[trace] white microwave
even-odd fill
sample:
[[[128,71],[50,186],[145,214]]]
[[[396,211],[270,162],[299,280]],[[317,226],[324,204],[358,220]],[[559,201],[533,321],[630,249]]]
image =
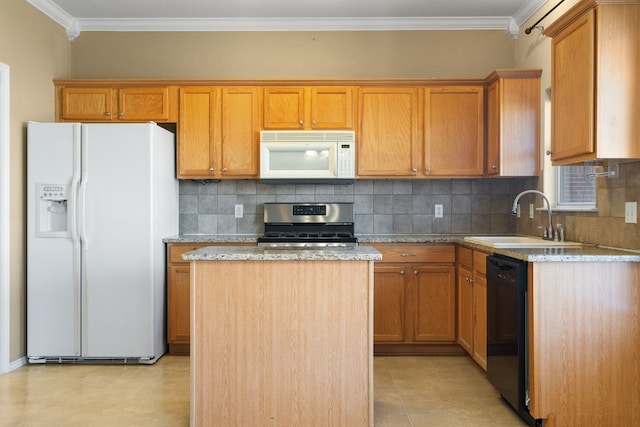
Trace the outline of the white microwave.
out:
[[[323,183],[344,184],[353,183],[355,179],[355,133],[351,131],[260,131],[260,181],[268,183]]]

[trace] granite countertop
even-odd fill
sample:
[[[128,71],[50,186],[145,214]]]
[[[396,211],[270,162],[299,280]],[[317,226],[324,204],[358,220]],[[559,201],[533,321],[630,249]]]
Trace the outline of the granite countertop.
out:
[[[456,243],[467,247],[531,262],[640,262],[640,251],[634,251],[587,244],[577,247],[549,248],[495,248],[490,246],[472,243],[464,240],[465,235],[453,234],[395,234],[391,235],[357,235],[360,244],[375,243]],[[273,260],[294,259],[337,259],[348,260],[361,259],[365,255],[361,251],[368,246],[360,246],[352,250],[339,249],[335,250],[303,250],[299,251],[287,249],[279,250],[245,247],[241,249],[222,246],[223,249],[205,248],[187,254],[197,254],[204,259],[255,259]],[[164,243],[255,243],[259,235],[221,235],[199,234],[183,234],[163,239]],[[198,252],[206,250],[208,255]]]
[[[350,248],[323,249],[317,250],[272,249],[253,246],[213,246],[203,248],[183,254],[182,259],[190,261],[225,260],[244,261],[281,261],[300,260],[323,261],[372,261],[381,260],[382,256],[378,251],[371,247],[365,246],[358,246]]]

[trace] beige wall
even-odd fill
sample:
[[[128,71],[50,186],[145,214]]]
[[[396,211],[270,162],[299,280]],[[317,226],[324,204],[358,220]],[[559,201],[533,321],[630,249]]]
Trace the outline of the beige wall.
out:
[[[114,33],[84,32],[72,44],[72,78],[262,78],[266,79],[299,78],[483,78],[496,68],[512,68],[515,64],[515,41],[504,31],[398,31],[394,32],[221,32]]]
[[[25,123],[29,120],[50,121],[54,119],[54,93],[51,79],[56,76],[68,75],[70,71],[70,44],[63,29],[57,24],[23,0],[3,0],[0,16],[0,61],[10,66],[10,219],[11,223],[10,244],[10,360],[15,361],[26,354],[26,282],[25,277],[26,225],[25,221],[26,167],[25,152],[26,140]]]

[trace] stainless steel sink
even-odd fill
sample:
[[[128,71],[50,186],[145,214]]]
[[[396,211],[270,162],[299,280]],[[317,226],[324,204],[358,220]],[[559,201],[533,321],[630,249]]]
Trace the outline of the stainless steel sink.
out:
[[[468,236],[463,239],[468,242],[492,247],[499,248],[546,248],[569,247],[577,247],[582,246],[582,243],[567,241],[558,242],[560,241],[543,240],[545,239],[529,236]]]

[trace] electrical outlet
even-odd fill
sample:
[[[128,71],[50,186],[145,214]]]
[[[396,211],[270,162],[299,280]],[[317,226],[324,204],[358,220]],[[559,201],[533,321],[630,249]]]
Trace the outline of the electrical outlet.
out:
[[[236,204],[235,207],[235,218],[243,218],[243,205],[241,204]]]
[[[530,219],[534,219],[535,210],[534,205],[535,204],[531,204],[533,203],[529,204],[529,217]]]
[[[435,218],[443,218],[443,205],[441,204],[437,204],[435,205],[434,214]]]
[[[637,202],[625,202],[625,223],[637,224]]]

